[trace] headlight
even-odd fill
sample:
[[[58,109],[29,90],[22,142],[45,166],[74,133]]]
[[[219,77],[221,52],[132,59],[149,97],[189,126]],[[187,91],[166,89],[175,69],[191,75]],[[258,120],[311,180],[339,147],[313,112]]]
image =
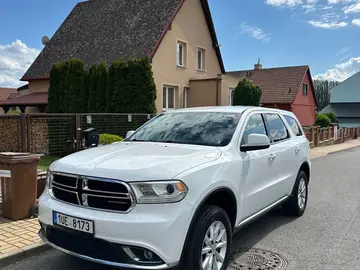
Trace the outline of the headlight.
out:
[[[51,180],[52,176],[52,172],[48,169],[47,171],[46,180],[46,186],[49,187],[50,187]]]
[[[182,200],[186,196],[188,189],[186,185],[182,182],[178,180],[171,181],[142,182],[130,183],[130,184],[134,191],[136,197],[137,203],[142,204],[150,204],[171,203],[178,202]]]

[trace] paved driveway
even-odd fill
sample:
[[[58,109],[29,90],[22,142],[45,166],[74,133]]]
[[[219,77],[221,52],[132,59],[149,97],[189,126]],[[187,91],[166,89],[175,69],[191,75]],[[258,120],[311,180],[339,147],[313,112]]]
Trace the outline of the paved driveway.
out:
[[[310,198],[307,211],[303,217],[298,219],[283,217],[280,212],[276,210],[239,232],[234,239],[234,249],[245,247],[250,248],[258,248],[275,252],[284,257],[289,263],[286,269],[299,270],[347,270],[360,269],[360,214],[359,210],[360,202],[360,149],[356,148],[333,154],[313,160],[313,172],[310,192]],[[109,268],[86,262],[73,258],[55,251],[50,251],[39,256],[33,257],[9,266],[4,270],[24,270],[41,269],[45,270],[76,269],[99,269],[104,270]]]

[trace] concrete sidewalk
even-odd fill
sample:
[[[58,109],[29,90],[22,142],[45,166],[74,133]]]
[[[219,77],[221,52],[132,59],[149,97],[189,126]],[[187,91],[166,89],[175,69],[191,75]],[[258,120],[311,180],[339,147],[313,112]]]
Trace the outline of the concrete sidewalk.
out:
[[[360,146],[360,139],[356,139],[354,140],[350,140],[345,142],[341,144],[331,145],[322,147],[312,148],[310,153],[311,159],[319,158],[320,157],[325,156],[328,154],[341,151],[344,150]]]
[[[11,221],[0,217],[0,268],[20,260],[28,256],[35,254],[48,248],[40,239],[37,234],[40,228],[38,221],[36,218],[19,221]],[[341,144],[315,148],[311,149],[311,159],[313,159],[324,156],[330,153],[336,152],[360,146],[360,139],[355,140],[351,140]]]

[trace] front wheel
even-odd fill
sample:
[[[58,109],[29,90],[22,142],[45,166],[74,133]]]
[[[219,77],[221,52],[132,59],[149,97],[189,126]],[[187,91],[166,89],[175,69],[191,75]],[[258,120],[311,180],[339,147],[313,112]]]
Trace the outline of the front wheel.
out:
[[[292,216],[297,216],[299,217],[303,215],[305,211],[307,205],[308,197],[308,178],[304,171],[300,171],[298,174],[292,193],[291,197],[289,199],[283,206],[283,207],[285,214]]]
[[[182,269],[193,270],[226,270],[229,263],[231,253],[232,235],[231,223],[227,214],[222,208],[215,206],[206,206],[201,212],[200,216],[198,217],[185,249],[186,249],[185,256],[182,261]]]

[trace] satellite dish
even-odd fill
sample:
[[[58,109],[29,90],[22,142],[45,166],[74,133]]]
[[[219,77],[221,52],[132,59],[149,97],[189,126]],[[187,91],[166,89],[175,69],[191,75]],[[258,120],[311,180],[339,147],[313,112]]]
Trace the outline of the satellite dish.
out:
[[[47,44],[49,41],[49,37],[45,36],[43,36],[41,40],[43,45],[47,45]]]

